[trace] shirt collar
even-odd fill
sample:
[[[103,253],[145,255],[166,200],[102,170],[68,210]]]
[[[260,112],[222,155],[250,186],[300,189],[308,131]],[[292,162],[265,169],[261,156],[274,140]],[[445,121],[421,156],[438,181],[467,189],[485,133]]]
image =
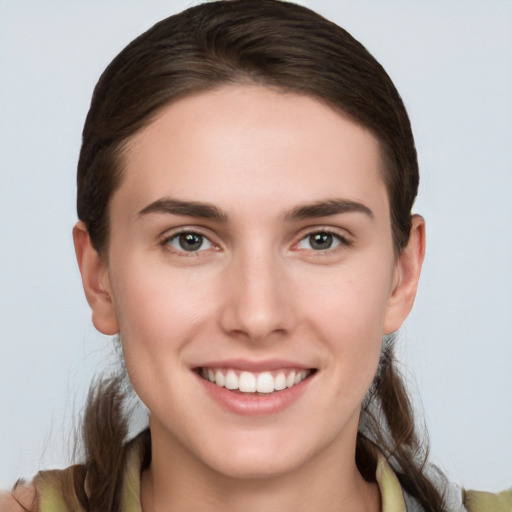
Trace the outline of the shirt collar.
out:
[[[147,445],[143,436],[139,436],[139,438],[135,439],[127,457],[123,488],[123,504],[122,508],[123,512],[142,512],[140,501],[140,489],[141,467]],[[382,512],[407,512],[407,510],[401,486],[393,470],[383,455],[379,453],[378,457],[376,473],[376,478],[381,495],[382,505]]]
[[[382,503],[382,512],[406,512],[407,510],[401,486],[395,473],[383,455],[379,453],[378,456],[376,475],[377,482],[380,490]]]

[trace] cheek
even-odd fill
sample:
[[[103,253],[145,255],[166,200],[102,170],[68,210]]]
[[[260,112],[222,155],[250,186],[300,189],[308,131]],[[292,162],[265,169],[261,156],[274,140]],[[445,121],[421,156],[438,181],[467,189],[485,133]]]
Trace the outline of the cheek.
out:
[[[120,328],[120,332],[127,361],[135,357],[158,362],[164,354],[169,353],[176,357],[176,353],[203,328],[206,320],[211,317],[211,311],[214,306],[215,284],[214,279],[198,269],[177,271],[165,266],[139,262],[135,260],[118,266],[116,275],[112,277],[116,311]]]
[[[147,264],[141,265],[135,261],[116,266],[116,274],[113,278],[113,288],[125,366],[133,388],[147,408],[151,411],[167,410],[176,416],[182,415],[183,397],[187,394],[182,388],[177,395],[176,383],[182,382],[190,371],[184,361],[184,356],[190,341],[211,332],[209,320],[212,316],[212,293],[215,283],[200,272],[174,271],[165,266]]]
[[[305,315],[309,328],[325,347],[337,379],[348,385],[339,388],[339,394],[355,394],[364,396],[375,375],[381,350],[384,320],[391,287],[392,272],[385,273],[368,271],[369,267],[365,267],[365,271],[333,272],[323,277],[318,275],[309,282],[304,282],[295,295],[301,303],[308,305]]]
[[[301,303],[305,305],[311,320],[317,323],[319,328],[325,329],[331,333],[330,338],[337,337],[336,332],[340,335],[341,340],[357,338],[360,345],[374,338],[382,336],[384,320],[391,289],[392,272],[373,271],[371,266],[361,265],[362,269],[340,269],[303,277],[300,288],[296,290],[295,295]]]

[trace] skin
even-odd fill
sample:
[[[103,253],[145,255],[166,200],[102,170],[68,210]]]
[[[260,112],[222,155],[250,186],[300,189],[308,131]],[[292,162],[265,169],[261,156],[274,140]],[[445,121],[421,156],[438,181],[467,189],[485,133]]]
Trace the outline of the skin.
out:
[[[392,243],[388,196],[384,183],[378,141],[371,133],[313,98],[244,85],[195,94],[173,103],[130,140],[124,158],[124,177],[110,204],[111,231],[107,258],[96,254],[82,222],[74,228],[74,239],[85,290],[97,329],[106,334],[121,334],[126,365],[133,387],[150,412],[153,460],[141,481],[144,510],[308,511],[326,510],[380,510],[377,486],[364,482],[355,465],[354,454],[361,403],[376,373],[383,334],[398,330],[412,307],[424,253],[424,222],[415,215],[409,245],[397,256]],[[208,395],[193,368],[227,358],[255,362],[284,359],[316,370],[297,399],[279,412],[249,416],[229,411]],[[157,211],[148,206],[164,199],[206,203],[222,211],[222,219]],[[315,216],[293,217],[298,207],[340,198],[363,206],[359,210]],[[179,230],[203,235],[199,250],[187,253],[179,245]],[[312,246],[311,234],[333,233],[331,247]]]

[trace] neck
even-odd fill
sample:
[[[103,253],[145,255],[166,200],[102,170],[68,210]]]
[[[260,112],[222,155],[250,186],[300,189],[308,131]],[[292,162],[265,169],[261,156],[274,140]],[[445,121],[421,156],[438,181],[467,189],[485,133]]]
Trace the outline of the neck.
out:
[[[366,482],[358,472],[355,462],[355,443],[345,457],[338,448],[330,445],[319,455],[296,468],[283,474],[254,478],[239,478],[225,475],[204,464],[186,450],[181,444],[176,442],[162,443],[157,429],[152,429],[152,460],[148,469],[143,473],[141,483],[141,499],[144,512],[168,512],[178,510],[182,512],[216,512],[220,510],[227,512],[259,512],[263,510],[278,510],[282,512],[316,512],[320,510],[327,512],[376,512],[380,510],[380,494],[376,484]]]

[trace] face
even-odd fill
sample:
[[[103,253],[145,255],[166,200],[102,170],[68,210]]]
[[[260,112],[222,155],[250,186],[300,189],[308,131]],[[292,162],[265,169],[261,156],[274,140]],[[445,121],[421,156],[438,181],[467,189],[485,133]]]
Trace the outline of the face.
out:
[[[175,102],[131,140],[123,160],[124,178],[111,200],[108,263],[100,283],[113,307],[96,317],[96,325],[105,332],[119,328],[128,372],[133,386],[149,410],[153,440],[164,453],[173,453],[182,465],[195,464],[226,475],[249,477],[280,474],[346,453],[353,455],[361,403],[375,375],[384,333],[396,330],[403,319],[402,309],[397,314],[400,262],[393,250],[388,198],[384,182],[378,143],[373,135],[323,104],[307,96],[280,93],[258,86],[237,86],[197,94]]]

